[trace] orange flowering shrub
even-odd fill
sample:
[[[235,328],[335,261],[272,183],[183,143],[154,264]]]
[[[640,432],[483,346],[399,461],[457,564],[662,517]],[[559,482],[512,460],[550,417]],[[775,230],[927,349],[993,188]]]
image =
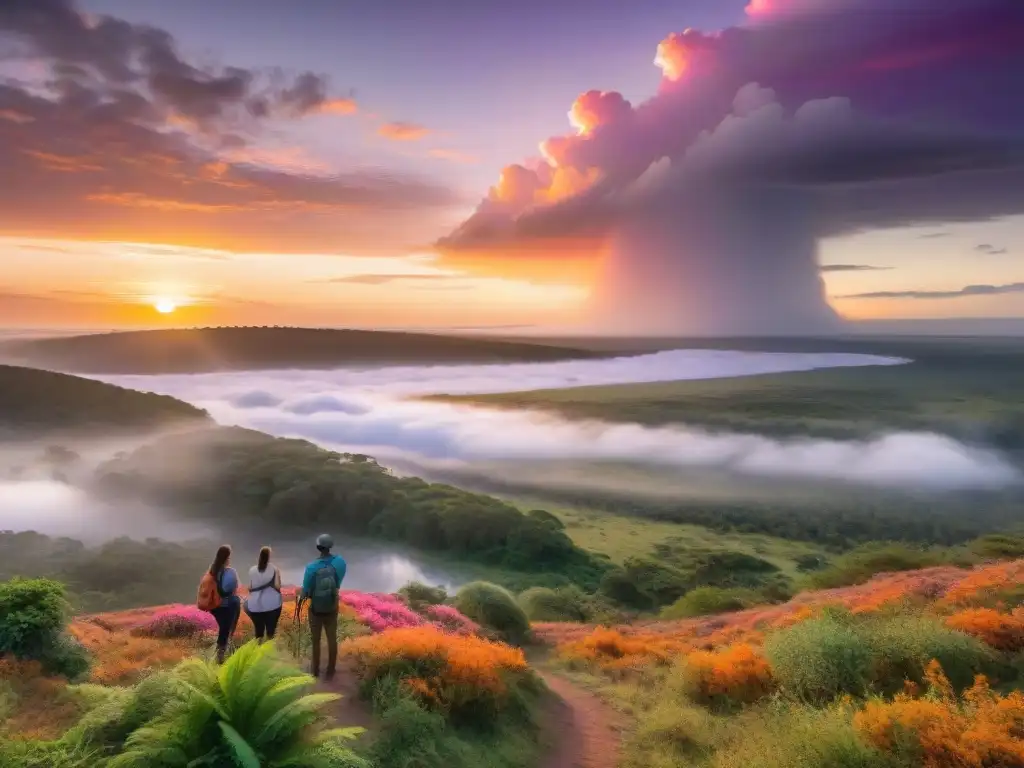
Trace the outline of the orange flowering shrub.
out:
[[[947,589],[943,599],[947,604],[979,605],[997,601],[1000,593],[1017,589],[1024,581],[1024,560],[1008,561],[974,569]]]
[[[592,662],[608,670],[620,670],[634,668],[649,663],[667,663],[673,656],[677,656],[691,647],[687,642],[671,636],[658,634],[643,634],[627,635],[615,629],[598,627],[580,640],[572,641],[559,646],[559,656],[568,661]]]
[[[95,623],[75,620],[69,627],[70,632],[88,651],[91,657],[90,682],[106,685],[123,685],[132,684],[154,669],[172,666],[203,647],[186,639],[165,639],[134,635],[127,631],[111,631]]]
[[[376,681],[389,677],[400,679],[404,688],[429,707],[455,718],[494,715],[510,703],[517,688],[530,685],[532,678],[522,650],[474,636],[453,635],[430,626],[390,630],[349,640],[341,646],[341,653],[355,662],[357,673],[367,691]]]
[[[888,751],[902,751],[909,739],[923,768],[993,768],[997,766],[1016,766],[1024,764],[1024,693],[1016,690],[1004,697],[991,691],[984,676],[977,676],[974,685],[958,699],[937,662],[932,661],[927,671],[929,694],[918,700],[905,693],[899,694],[890,702],[879,700],[869,702],[854,718],[855,728],[875,746]]]
[[[67,682],[64,678],[46,676],[40,664],[34,661],[19,661],[12,658],[0,658],[0,739],[47,740],[56,738],[75,721],[79,713],[79,706],[68,694],[66,688]]]
[[[950,627],[978,638],[995,649],[1005,651],[1015,651],[1024,650],[1024,611],[1018,610],[1011,614],[1002,613],[993,609],[985,608],[975,608],[961,611],[947,618],[946,624]]]
[[[715,651],[694,651],[686,656],[686,669],[689,687],[688,693],[696,700],[705,703],[723,702],[730,704],[753,703],[772,691],[774,683],[769,663],[750,646],[745,644],[738,644]]]

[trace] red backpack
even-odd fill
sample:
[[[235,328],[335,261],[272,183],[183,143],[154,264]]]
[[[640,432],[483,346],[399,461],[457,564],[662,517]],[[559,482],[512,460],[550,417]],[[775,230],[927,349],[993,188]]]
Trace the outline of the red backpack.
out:
[[[197,608],[204,611],[213,611],[221,605],[221,598],[216,579],[208,570],[202,578],[198,588],[197,599]]]

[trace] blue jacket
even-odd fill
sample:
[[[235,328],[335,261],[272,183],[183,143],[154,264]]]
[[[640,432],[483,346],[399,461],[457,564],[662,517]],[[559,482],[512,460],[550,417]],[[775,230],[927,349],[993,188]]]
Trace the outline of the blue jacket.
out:
[[[324,565],[325,561],[330,562],[334,567],[337,575],[339,588],[346,574],[347,569],[347,565],[344,559],[337,555],[330,555],[318,558],[308,564],[305,568],[302,584],[302,597],[307,598],[311,596],[314,586],[315,572]]]

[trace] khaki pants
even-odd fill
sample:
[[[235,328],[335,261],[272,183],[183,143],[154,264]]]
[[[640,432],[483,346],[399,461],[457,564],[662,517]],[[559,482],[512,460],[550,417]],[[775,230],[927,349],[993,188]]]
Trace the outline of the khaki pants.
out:
[[[321,631],[325,632],[326,636],[328,653],[326,674],[329,678],[334,675],[336,668],[338,643],[337,636],[338,613],[317,614],[310,611],[309,616],[309,624],[311,633],[312,647],[311,674],[318,677],[320,669]]]

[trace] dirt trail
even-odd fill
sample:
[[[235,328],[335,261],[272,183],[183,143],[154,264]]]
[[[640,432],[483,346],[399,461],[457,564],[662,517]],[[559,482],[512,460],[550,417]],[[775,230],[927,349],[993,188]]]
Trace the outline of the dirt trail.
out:
[[[537,671],[553,694],[541,716],[542,742],[551,746],[546,750],[539,763],[539,768],[617,768],[621,755],[621,734],[626,720],[595,695],[579,687],[558,674],[538,669]],[[340,693],[343,697],[331,705],[330,711],[339,727],[359,726],[368,730],[359,741],[373,740],[375,723],[370,705],[359,697],[358,681],[352,670],[340,664],[335,678],[329,682],[321,680],[317,685],[317,691]]]
[[[360,741],[366,741],[373,738],[372,732],[375,723],[371,705],[359,697],[359,684],[356,676],[352,670],[339,663],[336,676],[329,682],[322,679],[316,684],[317,692],[339,693],[343,698],[332,703],[329,710],[331,715],[335,718],[336,727],[363,727],[367,732],[360,737]]]
[[[542,724],[549,743],[554,745],[541,760],[540,768],[616,768],[621,758],[621,735],[624,719],[595,695],[578,687],[563,677],[550,672],[538,670],[547,685],[558,698],[552,702]]]

